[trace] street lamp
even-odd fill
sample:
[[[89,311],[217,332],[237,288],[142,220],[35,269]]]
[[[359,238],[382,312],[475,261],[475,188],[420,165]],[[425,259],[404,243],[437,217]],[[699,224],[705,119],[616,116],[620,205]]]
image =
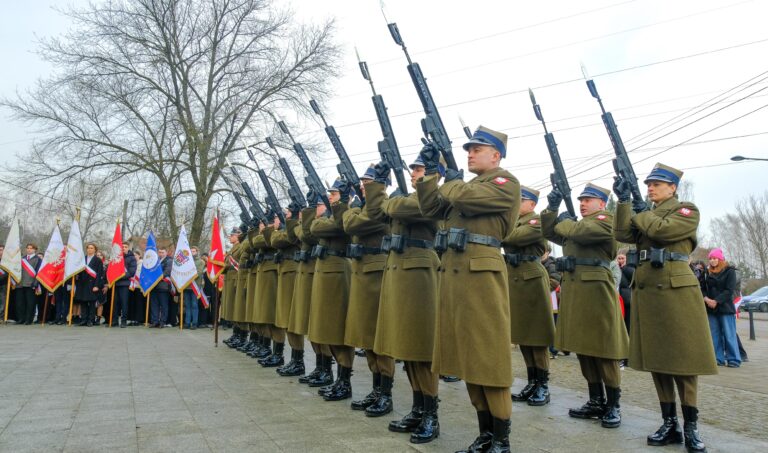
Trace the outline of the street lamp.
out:
[[[736,161],[743,161],[747,160],[758,161],[768,161],[768,159],[766,158],[758,158],[746,157],[738,155],[731,157],[731,159],[729,160]]]

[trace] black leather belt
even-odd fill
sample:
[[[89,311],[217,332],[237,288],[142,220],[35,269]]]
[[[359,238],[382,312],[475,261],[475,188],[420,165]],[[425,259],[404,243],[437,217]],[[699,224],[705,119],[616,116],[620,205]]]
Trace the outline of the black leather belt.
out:
[[[627,254],[627,263],[636,266],[641,262],[650,261],[653,267],[664,267],[664,262],[669,261],[679,261],[688,262],[689,256],[685,254],[674,252],[670,252],[663,248],[652,248],[649,250],[630,250]]]
[[[593,258],[581,258],[569,256],[565,256],[555,259],[557,270],[560,272],[573,272],[576,265],[600,267],[610,270],[610,261]]]
[[[443,252],[450,248],[460,252],[466,250],[467,243],[472,243],[497,248],[501,248],[501,241],[494,237],[487,235],[471,233],[463,228],[451,228],[448,230],[441,230],[437,232],[435,240],[435,249],[439,252]]]
[[[311,259],[314,259],[311,255],[311,251],[300,250],[295,252],[293,256],[293,260],[297,262],[307,262]]]
[[[320,245],[315,245],[312,251],[311,257],[314,258],[323,259],[327,256],[346,257],[345,251],[339,250],[330,249],[324,246]]]
[[[480,234],[468,233],[467,236],[467,242],[472,243],[484,245],[496,248],[501,248],[501,241],[494,237]]]
[[[433,248],[433,242],[428,240],[418,239],[412,239],[406,236],[398,235],[385,235],[382,240],[381,250],[386,253],[390,251],[394,251],[398,253],[402,253],[406,247],[413,247],[427,249]]]
[[[534,255],[526,255],[514,253],[505,253],[504,256],[505,262],[515,267],[519,266],[520,263],[525,262],[533,262],[540,261],[541,257]]]
[[[347,246],[346,256],[350,258],[357,259],[361,259],[365,255],[375,255],[384,253],[381,248],[373,247],[367,247],[361,244],[352,243]]]

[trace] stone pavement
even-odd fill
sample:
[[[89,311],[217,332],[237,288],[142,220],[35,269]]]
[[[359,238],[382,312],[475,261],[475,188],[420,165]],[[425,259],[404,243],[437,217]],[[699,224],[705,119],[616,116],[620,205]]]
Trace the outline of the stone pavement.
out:
[[[386,422],[409,411],[410,394],[404,373],[399,366],[395,380],[395,415],[373,420],[349,409],[348,402],[324,402],[311,388],[298,384],[294,378],[281,378],[271,369],[262,369],[255,361],[222,345],[214,349],[210,330],[185,331],[132,328],[125,329],[46,327],[23,327],[11,325],[0,326],[0,452],[47,451],[86,452],[90,451],[129,452],[143,451],[224,452],[450,452],[466,446],[476,436],[476,419],[462,383],[440,384],[441,403],[440,416],[442,434],[436,442],[418,446],[409,443],[406,435],[387,432]],[[553,403],[541,409],[514,404],[512,425],[513,451],[569,452],[616,451],[684,452],[682,445],[659,448],[645,446],[645,436],[659,427],[660,419],[650,375],[629,370],[624,371],[623,425],[617,430],[602,429],[597,422],[569,419],[566,408],[583,403],[585,391],[575,357],[560,357],[552,363]],[[768,321],[758,323],[758,342],[747,341],[747,322],[739,321],[739,330],[752,359],[740,369],[721,368],[721,375],[702,378],[700,430],[711,452],[741,452],[768,451],[766,424],[768,409]],[[368,392],[370,377],[363,358],[356,358],[353,386],[356,398]],[[513,350],[515,370],[523,369],[519,353]],[[315,357],[307,357],[307,364],[313,364]]]

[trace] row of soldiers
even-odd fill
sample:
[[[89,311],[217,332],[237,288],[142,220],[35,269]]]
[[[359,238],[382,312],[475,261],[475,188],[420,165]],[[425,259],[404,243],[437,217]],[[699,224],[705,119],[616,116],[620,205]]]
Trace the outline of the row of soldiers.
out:
[[[589,183],[579,196],[581,221],[558,209],[564,196],[554,189],[541,216],[535,213],[540,192],[524,186],[499,164],[507,152],[507,135],[481,126],[466,144],[468,170],[478,176],[464,183],[462,171],[443,167],[438,150],[427,144],[410,167],[413,193],[386,192],[391,170],[384,161],[368,169],[362,177],[362,202],[355,202],[351,185],[339,179],[328,192],[329,205],[322,204],[320,194],[308,193],[309,207],[286,211],[287,226],[277,221],[254,230],[232,229],[229,239],[233,246],[227,256],[222,317],[235,323],[235,334],[225,342],[255,357],[266,367],[276,367],[280,376],[301,376],[298,381],[316,388],[326,402],[351,398],[351,376],[355,348],[364,348],[372,378],[372,392],[350,406],[374,418],[391,413],[395,360],[403,360],[413,396],[411,412],[388,425],[391,431],[409,433],[411,443],[428,443],[439,436],[438,403],[438,375],[455,375],[464,380],[478,419],[479,435],[465,452],[508,452],[512,401],[524,401],[535,407],[550,402],[547,345],[576,353],[590,393],[587,403],[568,412],[571,417],[600,420],[604,428],[620,427],[621,378],[618,361],[627,357],[632,368],[652,372],[665,423],[646,440],[650,446],[684,442],[689,451],[706,451],[697,431],[696,376],[717,372],[696,279],[684,261],[696,246],[697,208],[676,199],[675,192],[683,172],[658,164],[645,181],[654,209],[630,201],[630,184],[618,177],[613,188],[619,199],[616,217],[604,209],[611,191]],[[632,339],[628,338],[609,265],[617,253],[617,239],[638,246],[630,258],[638,265],[633,284]],[[562,276],[560,313],[556,330],[553,322],[547,272],[540,261],[549,240],[562,246],[564,256],[557,260]],[[514,395],[510,345],[518,344],[527,368],[527,385]],[[307,335],[315,355],[315,369],[305,375],[304,340]],[[676,417],[674,384],[678,387],[685,423],[682,431]],[[291,362],[284,363],[285,337],[291,347]],[[334,381],[332,367],[334,357],[339,367]]]

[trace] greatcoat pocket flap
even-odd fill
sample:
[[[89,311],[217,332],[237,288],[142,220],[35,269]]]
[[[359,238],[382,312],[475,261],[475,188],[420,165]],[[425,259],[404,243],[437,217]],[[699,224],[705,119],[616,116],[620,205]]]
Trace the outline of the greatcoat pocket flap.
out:
[[[523,280],[529,280],[542,277],[542,275],[539,271],[535,270],[530,270],[532,271],[527,271],[523,273]]]
[[[603,272],[595,271],[585,271],[581,273],[581,281],[601,281],[610,282],[609,275]]]
[[[674,288],[690,286],[698,286],[699,282],[695,275],[690,274],[684,274],[680,275],[672,275],[670,278],[670,285]]]
[[[321,266],[315,270],[325,273],[338,273],[346,271],[346,266],[342,263],[328,263]]]
[[[402,269],[424,268],[430,268],[434,267],[432,261],[428,258],[416,257],[411,258],[407,258],[403,260]]]
[[[505,264],[501,257],[474,257],[470,259],[470,271],[475,272],[489,271],[494,272],[503,272],[505,269]]]
[[[362,272],[365,273],[376,272],[380,272],[384,270],[386,263],[386,261],[376,261],[378,262],[374,262],[368,263],[362,266]]]

